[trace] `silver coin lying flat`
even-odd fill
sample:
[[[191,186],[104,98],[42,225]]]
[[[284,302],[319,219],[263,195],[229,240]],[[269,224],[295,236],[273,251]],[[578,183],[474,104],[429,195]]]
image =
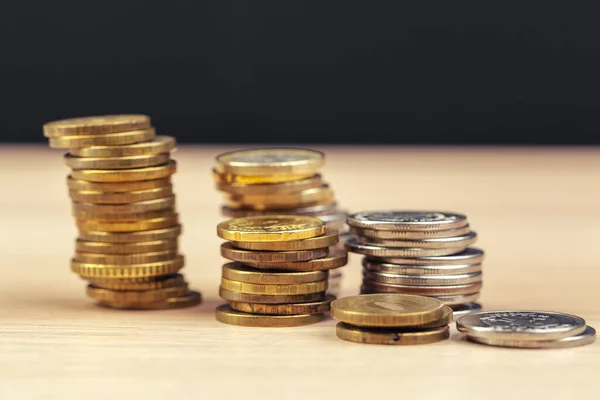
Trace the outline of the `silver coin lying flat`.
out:
[[[383,239],[368,237],[358,237],[361,243],[370,244],[387,247],[402,248],[437,248],[460,247],[458,246],[466,247],[476,242],[477,238],[476,232],[472,231],[464,235],[445,238],[437,238],[418,240],[399,240]]]
[[[484,258],[484,253],[480,248],[469,247],[458,253],[442,256],[432,256],[408,257],[373,256],[369,256],[367,259],[378,262],[402,265],[454,265],[477,264],[481,263]]]
[[[361,212],[352,214],[348,216],[348,224],[355,227],[379,230],[396,230],[400,231],[423,230],[444,230],[457,228],[467,225],[467,219],[465,215],[455,213],[434,211],[413,211],[391,210],[389,211],[383,211]]]
[[[588,325],[582,333],[555,340],[525,340],[484,338],[467,336],[468,339],[474,342],[494,346],[517,348],[542,349],[559,348],[568,348],[581,346],[593,343],[596,338],[596,330]]]
[[[477,312],[482,310],[482,305],[476,302],[469,302],[469,303],[450,305],[454,312],[454,316],[455,320],[465,315],[469,314],[473,312]]]
[[[465,247],[450,247],[438,249],[409,248],[387,247],[375,245],[360,243],[356,237],[353,237],[345,240],[345,246],[349,251],[369,256],[382,257],[404,257],[411,258],[433,256],[438,256],[449,255],[461,252],[465,250]]]
[[[363,257],[362,264],[365,270],[382,273],[405,275],[456,275],[482,271],[482,264],[434,265],[404,265],[378,262],[366,257]]]

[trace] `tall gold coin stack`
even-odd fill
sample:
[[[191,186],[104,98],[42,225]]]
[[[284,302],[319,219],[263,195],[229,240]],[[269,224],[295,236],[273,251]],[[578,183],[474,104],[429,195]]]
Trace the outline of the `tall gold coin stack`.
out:
[[[43,130],[51,148],[69,149],[63,158],[72,171],[67,179],[73,214],[79,231],[75,255],[71,262],[71,270],[89,282],[86,293],[101,305],[125,309],[163,309],[184,307],[199,304],[201,300],[200,293],[188,290],[188,285],[179,271],[184,265],[184,256],[178,252],[178,238],[181,233],[171,179],[176,170],[176,162],[169,157],[176,146],[175,138],[167,136],[156,136],[149,117],[144,115],[108,115],[61,120],[45,123]]]
[[[449,338],[449,324],[453,319],[453,310],[436,299],[417,295],[397,294],[363,294],[363,295],[340,298],[331,303],[331,316],[339,321],[336,328],[336,333],[339,338],[353,342],[373,344],[402,345],[425,344],[439,342]]]
[[[470,228],[466,216],[461,214],[432,211],[383,211],[381,212],[362,212],[349,215],[348,220],[351,232],[355,236],[345,242],[349,251],[365,255],[363,259],[363,280],[361,293],[397,293],[421,295],[433,297],[454,309],[455,318],[481,309],[481,305],[475,302],[479,297],[482,286],[482,263],[484,256],[483,250],[469,246],[476,242],[478,236]]]
[[[259,148],[228,152],[217,156],[213,174],[217,189],[224,194],[226,204],[222,206],[222,215],[228,218],[235,218],[259,215],[305,215],[319,218],[330,228],[339,231],[341,236],[347,234],[346,213],[338,208],[333,191],[320,173],[325,158],[323,153],[312,149],[292,148]],[[342,276],[341,271],[331,271],[328,293],[339,295]],[[339,250],[346,251],[341,241],[338,246]]]
[[[347,253],[331,249],[340,241],[336,229],[329,228],[318,218],[306,216],[280,215],[267,215],[231,219],[218,224],[217,235],[227,241],[221,245],[221,256],[233,261],[223,265],[220,296],[229,303],[217,307],[216,316],[219,321],[233,325],[267,327],[283,327],[313,324],[324,319],[330,303],[336,297],[327,293],[329,270],[342,267],[347,264]]]

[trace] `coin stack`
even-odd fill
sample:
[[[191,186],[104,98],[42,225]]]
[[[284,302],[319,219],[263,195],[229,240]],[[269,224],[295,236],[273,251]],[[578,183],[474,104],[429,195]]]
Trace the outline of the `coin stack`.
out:
[[[339,241],[338,231],[327,227],[320,219],[314,217],[286,215],[269,215],[229,219],[219,224],[217,228],[218,236],[229,241],[221,245],[221,256],[233,261],[223,266],[220,294],[228,303],[218,307],[216,311],[217,320],[234,325],[268,327],[283,327],[313,324],[324,319],[330,303],[335,297],[327,293],[329,269],[343,267],[347,262],[347,253],[330,249]]]
[[[456,323],[457,328],[460,332],[464,332],[469,340],[478,343],[495,346],[519,348],[562,348],[582,346],[593,343],[596,337],[596,331],[591,326],[587,326],[583,318],[573,315],[563,313],[542,311],[495,311],[471,313],[458,319]]]
[[[453,310],[434,298],[415,295],[399,294],[362,294],[364,295],[346,297],[335,300],[331,303],[331,316],[339,321],[336,327],[336,333],[339,338],[353,342],[375,344],[400,345],[425,344],[438,342],[449,338],[449,324],[453,318]]]
[[[63,158],[72,171],[67,179],[73,214],[79,231],[75,255],[71,262],[71,269],[89,282],[86,293],[103,306],[127,309],[155,309],[178,308],[198,304],[201,300],[199,292],[190,291],[184,277],[177,272],[184,266],[184,256],[178,252],[178,238],[181,233],[171,179],[176,170],[176,162],[169,157],[176,145],[175,138],[167,136],[156,136],[149,117],[144,115],[110,115],[69,119],[46,123],[43,128],[51,148],[69,149]]]
[[[338,231],[341,236],[347,235],[346,212],[338,208],[333,192],[319,172],[324,164],[324,153],[310,149],[294,148],[264,148],[235,151],[221,154],[216,157],[216,165],[213,171],[216,188],[224,194],[226,203],[221,209],[224,217],[233,218],[261,215],[305,215],[319,218],[330,228]],[[331,271],[328,293],[338,296],[342,277],[341,271]],[[346,251],[341,241],[337,246],[339,250]]]
[[[481,309],[481,304],[474,302],[479,297],[482,284],[481,263],[485,255],[479,248],[467,247],[476,242],[477,236],[475,232],[471,231],[466,216],[456,213],[420,211],[384,211],[382,212],[364,212],[352,214],[347,218],[351,233],[355,235],[344,243],[350,251],[365,255],[362,262],[363,268],[363,280],[361,293],[399,293],[420,295],[434,297],[455,310],[455,318]]]

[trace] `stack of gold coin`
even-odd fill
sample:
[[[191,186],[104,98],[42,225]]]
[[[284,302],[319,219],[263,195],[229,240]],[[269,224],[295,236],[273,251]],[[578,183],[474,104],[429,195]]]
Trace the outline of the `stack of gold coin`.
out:
[[[229,303],[216,308],[216,316],[219,321],[233,325],[271,327],[299,326],[315,323],[324,319],[330,303],[335,297],[327,293],[329,270],[342,267],[347,263],[347,253],[331,249],[340,241],[336,229],[329,228],[318,218],[306,216],[281,215],[235,218],[220,223],[217,228],[218,237],[229,240],[221,245],[221,256],[233,261],[223,265],[220,296]]]
[[[178,239],[182,228],[177,215],[171,176],[176,170],[176,162],[169,156],[176,146],[175,138],[167,136],[156,136],[149,117],[144,115],[110,115],[69,119],[46,123],[43,128],[44,134],[49,140],[50,148],[69,149],[63,158],[71,170],[67,183],[72,204],[72,212],[79,230],[75,255],[71,262],[71,269],[89,282],[87,294],[101,304],[109,307],[133,309],[156,309],[177,308],[198,304],[201,300],[199,292],[190,291],[184,277],[177,272],[184,266],[184,257],[178,252]]]
[[[328,183],[323,178],[320,172],[325,160],[323,153],[312,149],[292,148],[263,148],[234,151],[218,155],[213,173],[217,189],[224,194],[226,204],[222,206],[222,213],[225,217],[234,218],[258,215],[305,215],[319,218],[330,228],[339,231],[341,236],[347,234],[346,213],[338,208],[333,191]],[[340,271],[331,272],[331,277],[329,293],[338,295],[342,276]],[[346,251],[341,242],[338,250]]]
[[[470,247],[477,239],[476,233],[471,230],[466,217],[456,213],[429,211],[384,211],[380,212],[362,212],[349,215],[348,222],[353,237],[344,242],[349,251],[365,255],[363,259],[363,280],[361,293],[396,293],[420,295],[434,297],[455,310],[455,318],[481,309],[481,305],[475,302],[479,297],[482,286],[482,272],[481,263],[484,257],[483,251],[477,248]]]
[[[364,295],[346,297],[335,300],[331,303],[331,316],[339,321],[336,328],[337,337],[352,342],[374,344],[401,345],[424,344],[439,342],[449,338],[449,324],[453,318],[453,310],[436,299],[417,295],[399,294],[362,294]]]

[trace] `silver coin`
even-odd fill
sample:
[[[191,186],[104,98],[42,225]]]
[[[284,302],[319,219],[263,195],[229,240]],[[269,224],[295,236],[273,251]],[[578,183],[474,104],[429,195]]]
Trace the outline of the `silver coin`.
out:
[[[387,263],[380,263],[364,256],[362,263],[363,267],[369,271],[403,275],[449,275],[466,274],[474,272],[478,272],[482,270],[482,264],[450,265],[403,265]]]
[[[482,305],[476,302],[470,302],[468,303],[458,304],[454,305],[450,305],[454,312],[454,319],[458,319],[458,318],[473,312],[477,312],[482,310]]]
[[[586,326],[585,330],[582,333],[554,340],[527,340],[505,339],[501,339],[467,336],[468,339],[474,342],[494,346],[517,348],[539,349],[562,348],[568,348],[586,345],[595,342],[596,336],[596,330],[590,326]]]
[[[372,289],[379,293],[395,293],[421,295],[428,297],[449,296],[463,295],[475,293],[480,291],[482,287],[482,282],[477,282],[468,284],[454,285],[426,285],[391,284],[378,282],[372,280],[364,279],[362,284],[366,288]]]
[[[438,238],[445,238],[465,235],[470,231],[470,227],[468,224],[463,227],[453,229],[433,231],[388,231],[369,229],[354,227],[350,227],[350,232],[359,237],[373,238],[393,240],[418,240]]]
[[[442,276],[420,275],[405,275],[374,272],[367,270],[363,272],[363,280],[395,285],[428,286],[434,286],[461,285],[473,283],[480,283],[482,280],[482,272],[476,272],[465,274]]]
[[[355,227],[379,230],[395,230],[399,231],[426,230],[442,230],[453,229],[467,225],[467,219],[465,215],[450,212],[430,211],[413,211],[391,210],[389,211],[376,211],[355,213],[348,216],[348,224]]]
[[[477,233],[472,231],[464,235],[446,238],[438,238],[418,240],[395,240],[366,237],[358,237],[360,242],[366,244],[370,244],[387,247],[400,248],[441,248],[456,247],[460,246],[465,247],[470,245],[476,242],[477,238]]]
[[[328,215],[337,212],[337,205],[334,201],[334,203],[298,208],[288,209],[280,209],[258,210],[243,208],[234,208],[226,206],[222,206],[221,211],[223,216],[231,218],[236,218],[259,215],[289,215],[289,214],[319,217],[323,215]]]
[[[462,304],[473,302],[477,300],[480,296],[480,292],[474,292],[476,293],[471,293],[460,295],[436,296],[435,298],[445,304],[451,307]]]
[[[469,247],[458,253],[442,256],[426,256],[409,258],[407,257],[368,256],[368,259],[378,262],[402,265],[433,265],[437,266],[442,265],[454,265],[477,264],[481,263],[484,258],[484,253],[480,248]]]
[[[575,335],[581,334],[586,328],[586,323],[583,318],[573,315],[563,313],[531,310],[532,311],[519,311],[507,310],[505,311],[492,311],[472,313],[464,316],[457,320],[456,325],[458,330],[466,333],[471,337],[498,340],[531,340],[540,341],[556,340]]]
[[[345,240],[344,244],[349,251],[369,256],[382,257],[403,257],[412,258],[432,256],[436,256],[449,255],[461,252],[466,249],[463,247],[451,247],[439,249],[405,248],[396,248],[360,243],[356,237],[353,237]]]

